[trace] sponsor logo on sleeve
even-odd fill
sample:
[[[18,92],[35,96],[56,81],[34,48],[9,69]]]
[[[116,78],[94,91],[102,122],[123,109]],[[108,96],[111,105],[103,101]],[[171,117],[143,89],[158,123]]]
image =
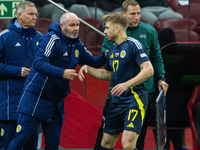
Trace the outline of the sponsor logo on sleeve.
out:
[[[144,53],[143,53],[139,55],[142,57],[140,58],[146,57],[148,56]]]

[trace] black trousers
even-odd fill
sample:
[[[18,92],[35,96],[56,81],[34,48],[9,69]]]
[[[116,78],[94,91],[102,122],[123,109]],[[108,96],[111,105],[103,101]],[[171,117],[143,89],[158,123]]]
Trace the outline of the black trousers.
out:
[[[184,129],[167,129],[167,139],[166,143],[164,147],[165,150],[169,150],[170,148],[170,139],[172,142],[173,146],[175,150],[182,150],[182,143],[183,139]]]

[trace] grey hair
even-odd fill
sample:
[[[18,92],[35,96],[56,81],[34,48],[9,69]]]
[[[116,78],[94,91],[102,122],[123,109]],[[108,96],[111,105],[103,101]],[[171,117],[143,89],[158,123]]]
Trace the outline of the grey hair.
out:
[[[23,1],[17,5],[16,9],[16,13],[23,12],[27,9],[25,8],[31,6],[35,7],[37,6],[33,3],[29,1]]]
[[[65,24],[66,21],[68,16],[69,12],[65,13],[61,16],[60,21],[60,23]]]
[[[60,23],[65,24],[65,23],[67,20],[68,18],[69,20],[69,15],[72,16],[70,15],[75,16],[78,18],[79,17],[75,14],[71,12],[67,12],[63,14],[60,19]]]

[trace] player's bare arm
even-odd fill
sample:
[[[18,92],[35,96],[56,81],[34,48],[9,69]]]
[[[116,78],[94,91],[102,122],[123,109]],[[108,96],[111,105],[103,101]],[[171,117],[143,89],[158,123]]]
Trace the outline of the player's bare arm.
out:
[[[148,79],[152,76],[153,76],[154,72],[154,70],[150,61],[147,61],[140,64],[140,68],[142,68],[142,69],[138,75],[131,79],[123,83],[119,84],[118,84],[114,87],[113,88],[111,91],[112,95],[117,96],[119,96],[128,89],[128,88],[133,87],[137,85],[142,83]]]
[[[87,73],[92,76],[96,78],[101,80],[110,81],[112,78],[112,72],[110,71],[108,71],[104,69],[98,69],[91,67],[87,65],[84,65],[84,67],[83,65],[79,71],[78,78],[81,80],[79,81],[83,81],[83,80],[85,77],[84,73]]]

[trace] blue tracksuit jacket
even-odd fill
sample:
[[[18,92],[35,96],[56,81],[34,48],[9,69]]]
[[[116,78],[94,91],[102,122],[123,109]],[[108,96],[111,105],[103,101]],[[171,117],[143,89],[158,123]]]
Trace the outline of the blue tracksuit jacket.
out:
[[[50,122],[55,111],[57,106],[59,110],[62,119],[64,122],[64,98],[70,93],[69,80],[63,79],[62,76],[65,69],[75,69],[78,63],[80,65],[87,64],[94,67],[100,67],[104,65],[106,61],[105,55],[103,54],[97,57],[93,57],[90,52],[88,52],[82,43],[79,38],[75,39],[71,39],[63,35],[61,31],[58,23],[52,23],[49,28],[49,33],[45,34],[41,39],[39,44],[37,53],[34,61],[33,66],[25,82],[24,89],[20,103],[19,104],[18,111],[35,117]]]
[[[31,68],[37,49],[37,45],[39,42],[40,37],[41,39],[42,34],[37,31],[33,28],[31,28],[27,37],[26,38],[25,32],[21,29],[15,28],[17,27],[13,24],[16,19],[14,19],[7,29],[2,31],[0,34],[0,109],[0,120],[17,120],[19,115],[17,111],[17,107],[19,103],[21,97],[22,91],[24,85],[25,79],[24,77],[21,77],[21,71],[22,67],[24,67]]]

